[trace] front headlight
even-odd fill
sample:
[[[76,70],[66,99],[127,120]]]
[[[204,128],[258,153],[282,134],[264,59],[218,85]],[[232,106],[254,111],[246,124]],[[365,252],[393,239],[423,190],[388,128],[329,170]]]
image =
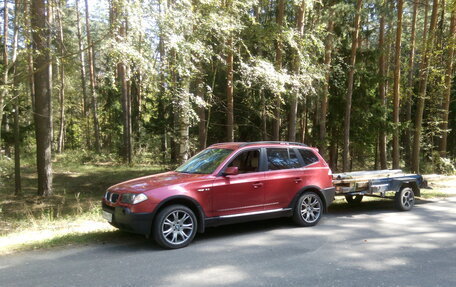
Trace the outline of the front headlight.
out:
[[[137,204],[144,201],[148,199],[146,195],[142,193],[140,194],[127,194],[129,193],[121,195],[123,196],[122,197],[121,203],[133,204]]]

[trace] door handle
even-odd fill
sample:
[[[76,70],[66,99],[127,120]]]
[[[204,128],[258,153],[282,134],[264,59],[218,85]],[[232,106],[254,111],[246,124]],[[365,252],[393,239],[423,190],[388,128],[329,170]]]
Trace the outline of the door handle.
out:
[[[263,186],[263,183],[259,182],[255,182],[257,183],[253,183],[253,188],[257,189]]]
[[[294,179],[295,183],[299,183],[303,181],[302,180],[301,178],[296,178]]]

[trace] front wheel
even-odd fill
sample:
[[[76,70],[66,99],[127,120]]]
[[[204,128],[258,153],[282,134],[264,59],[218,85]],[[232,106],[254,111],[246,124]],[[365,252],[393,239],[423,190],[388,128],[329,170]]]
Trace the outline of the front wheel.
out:
[[[313,226],[317,224],[322,217],[323,209],[323,204],[321,199],[316,193],[312,192],[304,192],[298,200],[296,204],[293,216],[293,219],[295,223],[301,226]]]
[[[193,211],[187,207],[182,205],[172,205],[165,208],[159,212],[154,222],[153,229],[153,235],[155,240],[161,247],[169,249],[175,249],[185,247],[192,241],[196,234],[197,228],[197,222],[196,217]]]
[[[398,192],[396,192],[395,197],[395,204],[397,208],[401,211],[408,211],[412,209],[414,205],[415,202],[413,189],[409,187],[404,187]]]

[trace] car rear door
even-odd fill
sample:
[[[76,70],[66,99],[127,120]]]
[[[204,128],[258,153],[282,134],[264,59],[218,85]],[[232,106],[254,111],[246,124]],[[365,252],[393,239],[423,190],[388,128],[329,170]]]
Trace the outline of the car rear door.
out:
[[[304,177],[302,166],[302,161],[294,148],[282,147],[271,147],[266,149],[267,170],[265,172],[264,186],[265,190],[265,209],[286,208],[296,193],[298,191],[303,187]]]

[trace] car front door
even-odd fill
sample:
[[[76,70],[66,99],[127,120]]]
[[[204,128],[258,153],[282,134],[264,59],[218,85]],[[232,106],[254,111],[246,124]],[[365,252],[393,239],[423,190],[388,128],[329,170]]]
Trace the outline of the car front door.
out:
[[[260,149],[250,149],[239,152],[226,166],[225,169],[229,167],[238,167],[239,174],[233,175],[219,175],[215,180],[212,187],[213,201],[213,214],[216,216],[227,216],[253,212],[262,211],[264,203],[264,173],[260,168]]]

